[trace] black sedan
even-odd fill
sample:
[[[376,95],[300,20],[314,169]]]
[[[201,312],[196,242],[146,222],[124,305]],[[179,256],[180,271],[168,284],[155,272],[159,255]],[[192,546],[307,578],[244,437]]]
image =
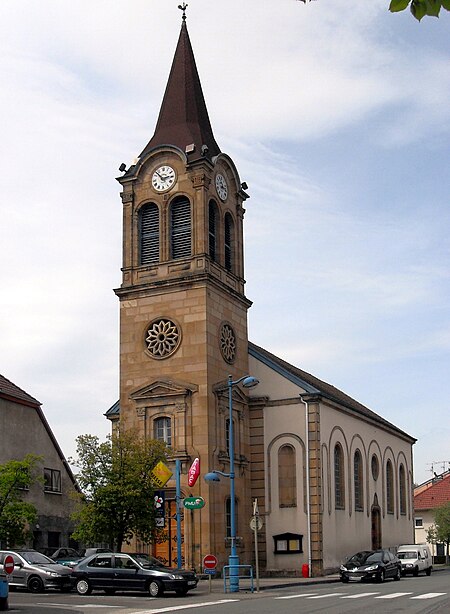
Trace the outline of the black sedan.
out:
[[[155,558],[142,554],[110,553],[100,553],[84,559],[72,569],[72,574],[75,578],[76,591],[81,595],[87,595],[96,589],[102,590],[109,595],[117,591],[144,591],[153,597],[159,597],[166,591],[173,591],[179,596],[185,596],[189,590],[196,588],[199,579],[193,571],[171,569],[165,566]]]
[[[342,582],[348,582],[351,580],[374,580],[381,582],[390,577],[397,581],[401,579],[401,563],[399,559],[388,550],[376,550],[374,551],[366,551],[358,552],[345,562],[340,568],[340,578]]]

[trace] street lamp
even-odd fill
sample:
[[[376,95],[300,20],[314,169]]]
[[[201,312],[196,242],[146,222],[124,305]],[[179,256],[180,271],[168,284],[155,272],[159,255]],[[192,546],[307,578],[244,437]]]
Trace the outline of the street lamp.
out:
[[[215,482],[220,481],[219,475],[230,478],[230,540],[231,546],[229,558],[230,578],[230,592],[239,592],[239,558],[236,547],[236,521],[235,498],[235,480],[234,457],[234,440],[232,391],[233,387],[241,383],[244,388],[251,388],[259,384],[259,380],[252,376],[244,376],[234,381],[229,374],[228,379],[229,424],[228,427],[228,435],[230,467],[229,473],[216,470],[206,474],[203,479],[208,482]]]

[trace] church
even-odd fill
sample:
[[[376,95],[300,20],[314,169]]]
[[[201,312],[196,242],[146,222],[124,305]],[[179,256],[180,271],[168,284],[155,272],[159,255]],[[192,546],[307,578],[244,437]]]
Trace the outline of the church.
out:
[[[344,558],[361,549],[392,548],[414,540],[412,491],[414,438],[338,389],[248,341],[247,314],[252,302],[245,295],[243,228],[247,190],[231,157],[221,150],[212,130],[183,11],[181,30],[154,133],[132,166],[122,165],[120,178],[123,213],[123,258],[121,286],[115,290],[120,302],[120,400],[105,413],[113,428],[136,429],[142,437],[163,439],[171,448],[171,460],[180,462],[181,497],[201,497],[206,504],[200,509],[183,509],[181,524],[183,566],[201,569],[203,557],[211,553],[217,557],[219,571],[227,562],[233,536],[241,564],[255,564],[254,530],[249,527],[256,503],[261,521],[257,534],[260,571],[299,574],[306,564],[312,577],[337,569]],[[169,565],[177,565],[175,478],[164,486],[165,509],[163,535],[152,544],[133,544],[138,549],[155,555]],[[232,507],[229,478],[207,483],[202,477],[213,470],[228,474],[233,470],[234,500]],[[188,469],[198,457],[202,474],[193,486],[188,486]],[[243,387],[247,375],[260,381],[254,388]],[[234,452],[230,468],[230,447]]]

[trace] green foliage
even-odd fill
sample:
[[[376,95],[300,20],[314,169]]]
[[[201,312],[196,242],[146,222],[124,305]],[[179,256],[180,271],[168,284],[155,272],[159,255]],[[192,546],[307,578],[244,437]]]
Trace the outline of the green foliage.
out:
[[[154,487],[150,473],[158,461],[166,460],[168,451],[166,445],[161,441],[140,439],[134,431],[119,432],[113,436],[109,436],[105,442],[100,442],[97,436],[83,435],[77,438],[77,459],[70,462],[80,470],[76,477],[82,491],[79,497],[77,509],[72,517],[77,526],[73,536],[88,544],[92,543],[107,542],[111,548],[120,551],[123,543],[130,543],[133,535],[145,542],[150,541],[155,531]]]
[[[397,12],[405,10],[409,5],[412,15],[419,21],[425,16],[430,16],[439,17],[441,8],[450,11],[450,0],[391,0],[389,8],[390,12]]]
[[[442,543],[446,544],[446,550],[447,564],[449,561],[450,533],[450,501],[434,509],[434,524],[427,531],[427,540],[431,543]]]
[[[37,465],[41,458],[33,455],[27,455],[22,461],[12,460],[0,466],[0,541],[3,546],[11,547],[24,544],[30,536],[29,525],[36,523],[37,513],[35,507],[22,499],[26,490],[35,482],[40,480],[36,474]]]

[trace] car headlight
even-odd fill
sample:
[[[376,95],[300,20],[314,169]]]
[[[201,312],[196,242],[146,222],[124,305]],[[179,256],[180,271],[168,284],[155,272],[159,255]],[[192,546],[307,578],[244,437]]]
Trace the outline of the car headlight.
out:
[[[45,572],[52,577],[59,577],[60,575],[59,573],[55,572]]]
[[[366,571],[373,571],[378,569],[378,565],[374,564],[376,565],[372,565],[366,568]]]
[[[347,571],[347,568],[343,565],[340,566],[340,571]]]
[[[184,578],[182,577],[184,576],[175,574],[171,574],[169,575],[170,579],[181,580]]]
[[[407,568],[412,567],[413,567],[413,564],[409,563],[408,563],[404,565],[406,566],[404,567],[409,567]]]

